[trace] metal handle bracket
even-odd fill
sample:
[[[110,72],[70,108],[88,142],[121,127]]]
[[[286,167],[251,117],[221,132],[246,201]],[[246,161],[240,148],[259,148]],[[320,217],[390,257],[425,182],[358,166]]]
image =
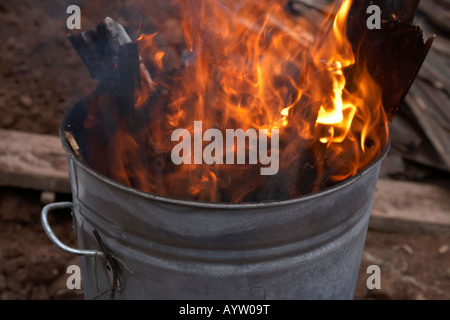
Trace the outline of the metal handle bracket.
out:
[[[52,203],[44,206],[41,212],[41,222],[45,232],[49,238],[58,248],[67,253],[73,255],[91,257],[104,256],[103,251],[91,250],[83,250],[70,247],[66,245],[61,241],[57,237],[53,231],[50,225],[48,220],[48,216],[49,212],[54,210],[61,209],[69,209],[73,210],[73,202],[60,202],[58,203]]]

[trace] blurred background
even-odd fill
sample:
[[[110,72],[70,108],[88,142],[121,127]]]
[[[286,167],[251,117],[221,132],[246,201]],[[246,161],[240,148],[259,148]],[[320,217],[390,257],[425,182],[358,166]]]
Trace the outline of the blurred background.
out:
[[[148,16],[163,22],[170,13],[166,1],[122,0],[77,1],[47,0],[1,0],[0,5],[0,193],[0,299],[83,299],[82,290],[68,290],[66,286],[66,267],[71,264],[79,264],[78,259],[61,252],[47,238],[40,223],[40,211],[44,203],[71,199],[70,191],[63,187],[39,187],[39,183],[21,183],[19,179],[1,178],[12,170],[8,163],[24,160],[27,165],[39,167],[39,149],[56,148],[55,153],[61,154],[58,133],[62,117],[73,104],[94,90],[96,84],[68,40],[66,35],[95,28],[107,15],[124,25],[134,40],[140,32],[155,32],[154,26]],[[393,213],[403,214],[401,218],[394,216],[378,219],[371,223],[356,291],[354,299],[450,299],[450,71],[450,0],[422,0],[414,24],[424,29],[424,39],[435,33],[436,39],[423,66],[398,113],[390,125],[392,147],[382,166],[380,185],[374,204],[374,211],[387,216]],[[63,214],[52,219],[52,225],[59,236],[69,244],[76,245],[70,214]],[[382,290],[368,290],[365,284],[367,278],[366,267],[374,263],[382,267]],[[68,15],[65,11],[69,5],[78,5],[81,9],[81,30],[69,31],[66,26]],[[311,7],[320,6],[330,1],[303,0],[300,4]],[[12,141],[10,132],[28,133]],[[435,221],[424,221],[434,212],[440,212]],[[48,147],[45,141],[52,141],[54,147]]]

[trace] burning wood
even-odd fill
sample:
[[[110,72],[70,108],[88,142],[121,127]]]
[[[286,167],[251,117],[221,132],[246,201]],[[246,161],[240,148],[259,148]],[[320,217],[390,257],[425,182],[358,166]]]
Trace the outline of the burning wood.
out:
[[[132,43],[132,41],[123,27],[108,16],[98,25],[96,31],[90,30],[78,35],[69,35],[69,39],[74,47],[77,51],[88,69],[92,78],[99,81],[101,85],[106,82],[111,73],[115,70],[115,66],[118,64],[120,47],[128,43]],[[115,80],[110,85],[116,84]]]
[[[106,94],[111,94],[115,95],[118,101],[115,105],[117,106],[119,115],[125,119],[131,127],[138,117],[135,113],[134,109],[135,103],[135,91],[143,89],[150,93],[153,91],[153,83],[150,74],[144,64],[141,60],[136,43],[133,42],[123,27],[108,16],[98,25],[96,31],[91,30],[78,35],[69,35],[69,39],[74,47],[77,51],[88,69],[92,78],[99,81],[99,85],[95,92],[99,95]]]
[[[408,1],[403,0],[389,1],[380,1],[380,6],[383,14],[382,18],[381,29],[377,30],[371,30],[359,27],[365,23],[365,11],[372,1],[366,0],[359,0],[353,2],[349,15],[349,26],[347,30],[347,35],[352,45],[353,49],[358,55],[357,60],[364,63],[370,75],[381,88],[383,106],[390,121],[394,117],[419,71],[432,44],[434,37],[429,38],[424,44],[422,30],[417,27],[410,25],[415,15],[420,0]]]
[[[367,30],[364,18],[369,0],[342,1],[340,6],[320,7],[313,19],[305,12],[295,16],[288,11],[284,1],[205,1],[180,1],[176,2],[183,14],[182,22],[170,24],[174,34],[185,34],[178,44],[161,34],[141,35],[135,42],[129,41],[122,27],[107,19],[94,30],[70,39],[99,85],[88,106],[85,120],[87,163],[101,173],[129,186],[160,195],[203,201],[254,201],[286,199],[321,190],[353,176],[369,165],[386,148],[388,137],[387,126],[412,83],[431,45],[432,39],[424,43],[420,29],[409,25],[415,13],[401,0],[392,9],[387,2],[382,2],[384,19],[381,30]],[[277,156],[279,170],[270,176],[259,175],[266,163],[255,164],[250,158],[256,152],[251,145],[230,148],[220,145],[217,134],[198,140],[204,146],[176,148],[174,142],[186,143],[180,136],[173,140],[173,133],[185,130],[196,138],[196,130],[193,124],[199,121],[211,132],[240,128],[251,141],[250,132],[279,130],[279,147],[265,156]],[[230,150],[234,151],[232,157],[245,152],[245,159],[230,163]],[[214,159],[206,164],[201,159]]]

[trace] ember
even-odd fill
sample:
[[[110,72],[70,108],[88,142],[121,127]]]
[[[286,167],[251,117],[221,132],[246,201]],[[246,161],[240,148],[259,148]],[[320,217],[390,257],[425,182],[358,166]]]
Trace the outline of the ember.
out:
[[[104,175],[126,185],[151,193],[190,200],[228,202],[282,200],[322,190],[355,175],[378,157],[388,142],[388,122],[422,63],[431,42],[416,41],[418,59],[408,65],[407,81],[399,81],[395,94],[387,95],[386,84],[404,71],[402,66],[386,73],[386,83],[382,83],[374,62],[379,62],[370,51],[373,34],[346,30],[348,26],[359,30],[366,27],[365,21],[355,17],[364,1],[341,1],[327,9],[327,15],[318,15],[319,19],[311,19],[307,14],[296,16],[286,10],[286,1],[252,0],[206,0],[200,1],[178,0],[176,4],[183,15],[178,23],[162,24],[158,33],[142,34],[135,42],[121,41],[117,60],[107,74],[94,73],[101,82],[89,106],[85,127],[87,138],[84,156],[90,166]],[[246,145],[234,148],[233,161],[228,161],[230,150],[225,151],[216,134],[210,145],[205,145],[213,137],[197,141],[210,151],[208,161],[199,161],[195,155],[196,143],[183,145],[182,161],[173,161],[173,149],[179,147],[172,135],[185,129],[193,138],[198,134],[194,124],[201,121],[204,130],[257,132],[277,130],[276,140],[271,139],[271,153],[267,155],[267,135],[259,136],[259,147],[265,145],[266,158],[256,163],[254,150]],[[411,27],[392,21],[383,24],[379,34],[382,40],[388,42],[390,29]],[[274,156],[278,158],[276,175],[267,176],[259,174]],[[175,41],[166,35],[179,35],[180,41]],[[227,153],[227,162],[216,160]]]

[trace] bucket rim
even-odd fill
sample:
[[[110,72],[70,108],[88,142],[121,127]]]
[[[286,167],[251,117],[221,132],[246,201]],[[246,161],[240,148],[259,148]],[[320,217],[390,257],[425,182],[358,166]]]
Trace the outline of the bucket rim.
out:
[[[78,159],[65,137],[64,128],[72,112],[78,107],[81,102],[85,102],[88,97],[83,98],[67,110],[64,115],[59,128],[59,136],[64,150],[69,158],[85,171],[96,178],[113,187],[121,190],[132,195],[151,200],[166,203],[194,207],[217,209],[248,209],[274,207],[294,204],[311,200],[339,191],[354,183],[373,169],[380,162],[385,158],[390,148],[391,140],[388,127],[387,135],[388,137],[387,142],[379,156],[375,159],[361,171],[355,175],[340,182],[332,186],[313,193],[303,195],[289,199],[281,200],[271,200],[255,202],[239,202],[235,203],[229,202],[214,202],[190,200],[186,200],[150,193],[125,185],[103,175]]]

